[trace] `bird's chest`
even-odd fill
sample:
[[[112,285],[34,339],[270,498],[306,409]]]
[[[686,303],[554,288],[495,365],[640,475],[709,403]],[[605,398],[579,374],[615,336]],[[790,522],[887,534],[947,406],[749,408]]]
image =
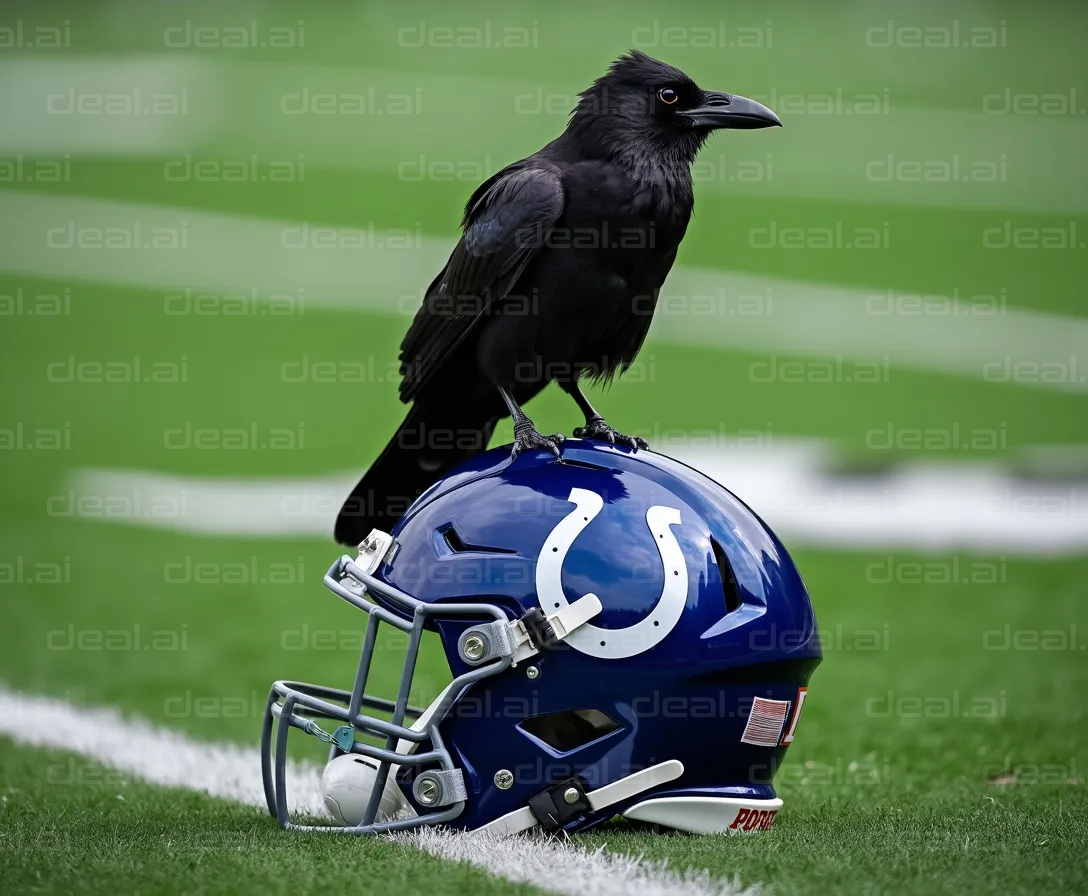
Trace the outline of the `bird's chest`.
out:
[[[563,357],[586,363],[589,369],[610,370],[631,360],[651,323],[658,289],[668,272],[687,223],[687,215],[668,214],[644,196],[633,196],[629,190],[610,189],[606,182],[581,196],[589,201],[572,203],[552,234],[546,261],[547,274],[540,279],[548,286],[542,299],[550,313],[546,345],[560,347]]]
[[[552,246],[568,250],[565,263],[597,291],[615,292],[619,298],[656,287],[667,272],[678,245],[684,237],[691,212],[690,198],[658,189],[636,188],[627,180],[604,177],[598,182],[585,185],[578,195],[578,200],[570,203],[553,233]]]

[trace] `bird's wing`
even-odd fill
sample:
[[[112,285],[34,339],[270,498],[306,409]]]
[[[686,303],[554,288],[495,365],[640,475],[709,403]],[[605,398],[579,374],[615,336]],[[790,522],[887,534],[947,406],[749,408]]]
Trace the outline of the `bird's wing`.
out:
[[[433,281],[400,348],[401,373],[400,396],[403,402],[411,402],[452,352],[495,303],[504,299],[532,257],[542,247],[564,208],[564,192],[559,169],[546,161],[534,159],[516,163],[499,172],[479,187],[467,203],[463,223],[463,234],[442,272]]]

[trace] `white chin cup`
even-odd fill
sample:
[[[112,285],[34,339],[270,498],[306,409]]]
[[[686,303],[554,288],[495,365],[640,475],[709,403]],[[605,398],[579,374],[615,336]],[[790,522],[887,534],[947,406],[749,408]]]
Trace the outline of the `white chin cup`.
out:
[[[353,827],[361,823],[373,791],[378,771],[376,762],[356,754],[345,754],[335,758],[327,764],[322,774],[321,789],[325,805],[335,820],[343,825]],[[416,813],[406,799],[395,781],[395,767],[391,767],[375,819],[376,823],[416,817]]]

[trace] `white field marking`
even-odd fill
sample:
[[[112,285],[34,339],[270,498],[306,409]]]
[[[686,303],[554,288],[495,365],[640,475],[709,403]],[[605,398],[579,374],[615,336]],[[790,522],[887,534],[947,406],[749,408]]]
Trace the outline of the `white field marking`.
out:
[[[301,240],[303,223],[190,209],[0,190],[0,271],[66,282],[90,281],[162,292],[163,323],[173,314],[195,314],[193,295],[285,296],[294,312],[326,308],[412,316],[432,275],[444,266],[452,241],[401,230],[364,236],[369,248],[316,248],[315,222],[308,223],[308,247],[282,248]],[[1076,392],[1088,391],[1088,319],[1010,309],[993,315],[967,314],[970,298],[962,295],[959,313],[936,315],[885,313],[903,307],[904,290],[865,290],[701,268],[677,268],[666,281],[650,335],[651,342],[724,348],[765,355],[753,364],[752,377],[778,378],[779,354],[845,360],[846,370],[806,370],[802,375],[852,377],[850,363],[863,361],[1007,382],[1016,363],[1034,364],[1026,386]],[[140,243],[150,243],[157,227],[186,240],[186,249],[82,249],[49,247],[67,244],[81,228],[116,229],[118,237],[135,240],[138,222]],[[327,228],[316,242],[346,235],[348,228]],[[410,248],[391,248],[384,244],[396,240],[407,241]]]
[[[386,248],[389,235],[376,230],[375,241],[382,239],[384,245],[352,250],[313,248],[315,222],[307,223],[310,248],[284,248],[281,244],[301,241],[303,222],[245,216],[180,207],[119,202],[74,196],[49,196],[20,191],[0,190],[0,270],[64,281],[79,280],[162,291],[163,322],[172,320],[168,313],[184,310],[184,292],[254,295],[262,299],[283,294],[294,300],[296,313],[301,291],[302,311],[325,307],[413,316],[431,277],[444,265],[453,244],[449,239],[416,238],[414,233],[401,230],[394,235],[409,238],[411,248]],[[138,221],[140,243],[151,244],[157,229],[180,244],[184,233],[186,248],[112,250],[49,247],[67,242],[68,227],[112,229],[135,240]],[[180,293],[179,299],[167,304],[165,296]]]
[[[330,537],[341,504],[359,478],[359,473],[303,478],[252,479],[191,477],[145,471],[93,468],[76,470],[68,482],[70,494],[52,507],[50,514],[60,507],[78,518],[198,534],[245,537]],[[80,501],[101,499],[103,513],[89,516],[79,510]],[[113,512],[104,511],[107,504],[116,508]]]
[[[531,834],[512,838],[476,835],[467,836],[432,828],[425,828],[403,836],[431,854],[450,860],[467,862],[513,882],[531,884],[542,890],[574,896],[596,895],[611,896],[701,896],[705,894],[756,896],[765,892],[760,884],[742,889],[738,879],[731,884],[713,880],[704,872],[687,872],[681,875],[669,870],[664,860],[656,862],[606,852],[602,849],[591,851],[560,840]]]
[[[1029,479],[1012,476],[995,463],[908,463],[876,475],[844,475],[831,473],[832,447],[816,442],[784,443],[772,450],[716,451],[668,448],[667,452],[729,488],[763,517],[788,544],[841,549],[902,549],[939,552],[957,549],[1028,556],[1088,553],[1088,483],[1082,479]]]
[[[76,708],[66,699],[43,697],[12,690],[0,682],[0,733],[20,744],[67,750],[161,786],[201,791],[209,795],[256,806],[265,805],[259,751],[227,743],[214,744],[195,741],[178,732],[135,718],[126,718],[115,708]],[[328,817],[320,793],[320,768],[293,762],[288,765],[288,793],[290,809],[311,815]]]
[[[0,152],[135,155],[199,153],[214,160],[296,161],[301,153],[311,171],[318,166],[386,171],[405,181],[431,178],[479,183],[499,168],[554,138],[565,126],[568,111],[584,84],[527,82],[476,75],[184,57],[150,54],[123,59],[66,55],[62,58],[12,59],[0,63],[0,120],[7,124],[0,138]],[[1088,123],[1078,115],[1024,116],[903,106],[893,97],[887,114],[820,114],[812,96],[798,115],[796,100],[756,94],[755,98],[778,108],[786,126],[772,135],[735,132],[717,136],[703,151],[693,173],[700,190],[722,194],[833,200],[861,205],[899,204],[994,210],[994,227],[1002,223],[1001,212],[1083,214],[1088,208],[1088,169],[1080,162],[1088,135]],[[69,88],[77,95],[116,95],[115,108],[139,89],[144,114],[54,114],[47,103],[53,95],[53,110],[67,108]],[[366,104],[364,114],[312,114],[313,96],[335,96],[337,106],[356,97]],[[180,97],[187,89],[188,114],[151,114],[154,94]],[[779,228],[800,226],[805,222],[778,220]],[[384,112],[380,128],[374,125],[377,110]],[[547,110],[539,108],[540,96],[549,97]],[[303,91],[312,104],[304,112]],[[881,227],[879,220],[858,225]],[[463,98],[473,97],[471,112]]]
[[[877,476],[841,476],[832,471],[830,451],[820,443],[782,440],[774,448],[709,450],[667,446],[666,451],[728,487],[755,509],[789,545],[844,549],[915,549],[933,551],[964,549],[1025,555],[1078,554],[1088,550],[1088,484],[1082,480],[1053,481],[1014,478],[996,466],[975,463],[907,465]],[[135,470],[81,469],[72,472],[66,495],[55,498],[51,510],[91,522],[140,526],[203,535],[278,538],[301,537],[330,538],[336,513],[360,474],[356,472],[308,478],[273,479],[199,478]]]
[[[222,68],[206,59],[152,57],[103,60],[95,57],[52,59],[0,59],[0,122],[0,156],[23,154],[126,157],[163,155],[174,152],[194,152],[217,138],[231,119],[230,102],[224,100]],[[111,113],[105,114],[107,96]]]
[[[118,710],[75,708],[66,700],[28,695],[0,685],[0,736],[7,736],[17,744],[65,750],[156,785],[193,790],[259,808],[265,807],[259,750],[230,744],[197,742],[180,733],[138,719],[124,718]],[[533,836],[502,838],[429,829],[394,837],[441,859],[466,862],[512,882],[532,884],[542,890],[568,896],[583,896],[588,893],[610,896],[756,896],[762,888],[742,889],[712,880],[705,874],[678,874],[659,864],[580,847],[575,843]],[[292,809],[327,818],[320,794],[320,767],[294,763],[289,767],[288,796]]]
[[[660,342],[730,348],[759,356],[748,368],[753,381],[785,380],[781,355],[834,359],[842,363],[805,364],[800,377],[813,381],[852,381],[855,362],[879,363],[883,379],[885,360],[894,369],[904,367],[981,379],[993,383],[1022,381],[1025,385],[1071,392],[1088,392],[1088,319],[1011,309],[990,315],[967,313],[968,307],[997,309],[997,303],[972,306],[965,295],[956,304],[951,290],[942,298],[904,289],[874,290],[768,278],[750,274],[686,267],[676,268],[663,285],[650,337]],[[930,309],[960,309],[957,313],[917,314],[924,302]],[[1027,372],[1013,379],[1015,370]],[[708,307],[722,310],[708,314]]]

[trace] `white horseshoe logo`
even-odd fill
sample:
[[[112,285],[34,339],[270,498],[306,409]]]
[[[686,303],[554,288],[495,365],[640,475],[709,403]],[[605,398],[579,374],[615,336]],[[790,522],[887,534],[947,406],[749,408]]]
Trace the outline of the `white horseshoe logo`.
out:
[[[660,596],[649,616],[626,628],[610,629],[584,624],[567,636],[565,642],[584,654],[605,659],[622,659],[637,655],[655,646],[671,632],[680,618],[686,602],[688,587],[687,567],[683,553],[670,527],[681,523],[680,510],[655,504],[646,511],[646,523],[654,538],[663,565],[665,581]],[[561,581],[563,564],[568,551],[578,536],[603,508],[603,499],[596,492],[573,487],[568,498],[577,507],[556,525],[546,540],[537,563],[536,586],[540,606],[548,616],[568,606]]]

